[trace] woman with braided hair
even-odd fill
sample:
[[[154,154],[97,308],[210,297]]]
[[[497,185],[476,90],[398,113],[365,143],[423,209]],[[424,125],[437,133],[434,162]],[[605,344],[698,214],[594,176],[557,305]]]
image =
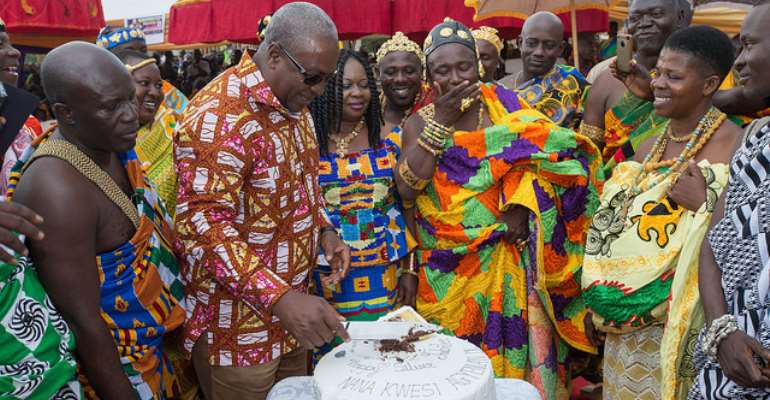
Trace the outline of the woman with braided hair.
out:
[[[324,297],[348,320],[375,320],[390,311],[399,303],[414,304],[416,278],[407,267],[411,246],[395,184],[394,171],[400,152],[400,133],[383,131],[379,94],[372,68],[364,55],[344,48],[340,53],[336,76],[328,81],[324,94],[313,101],[310,107],[316,130],[320,150],[319,181],[331,221],[343,240],[351,249],[351,272],[335,286],[326,285],[331,272],[323,257],[319,257],[319,266],[313,271],[313,280],[318,295]],[[397,290],[400,274],[402,282],[410,281],[411,293]],[[332,349],[327,345],[320,353]]]

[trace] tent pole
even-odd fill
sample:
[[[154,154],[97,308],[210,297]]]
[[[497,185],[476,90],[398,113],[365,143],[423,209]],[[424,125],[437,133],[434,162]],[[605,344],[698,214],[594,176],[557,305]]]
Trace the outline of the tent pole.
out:
[[[579,52],[577,24],[575,0],[570,0],[570,15],[572,36],[573,52],[573,56],[574,64],[575,68],[579,70],[580,68]]]

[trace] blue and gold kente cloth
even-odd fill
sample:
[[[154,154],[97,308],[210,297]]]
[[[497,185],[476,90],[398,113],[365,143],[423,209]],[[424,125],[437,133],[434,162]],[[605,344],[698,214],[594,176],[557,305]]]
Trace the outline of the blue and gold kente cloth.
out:
[[[159,198],[157,193],[147,181],[135,153],[131,151],[119,154],[135,193],[131,198],[140,216],[140,225],[131,239],[115,250],[97,255],[96,260],[100,281],[101,303],[101,317],[113,336],[123,369],[140,400],[161,399],[177,396],[179,387],[170,362],[162,347],[163,335],[172,331],[184,323],[185,315],[183,307],[183,287],[178,266],[169,241],[173,234],[171,218]],[[19,179],[27,162],[49,136],[45,135],[37,140],[22,156],[14,168],[17,173],[12,175],[11,179]],[[84,385],[86,398],[98,398],[81,371],[80,380]]]
[[[316,294],[325,298],[346,319],[356,321],[374,321],[396,307],[399,265],[408,259],[407,255],[415,243],[408,233],[397,193],[394,170],[400,153],[401,131],[397,126],[377,147],[340,156],[335,153],[321,155],[319,181],[326,204],[326,210],[333,225],[342,239],[351,249],[351,269],[347,277],[333,287],[324,287],[321,277],[332,273],[323,256],[319,256],[319,266],[313,270],[313,281]],[[314,354],[316,362],[338,342],[326,346]]]
[[[573,67],[556,64],[551,72],[540,78],[536,77],[519,85],[514,91],[531,106],[544,114],[556,124],[563,127],[576,129],[581,119],[580,112],[582,108],[582,97],[588,83],[580,71]]]

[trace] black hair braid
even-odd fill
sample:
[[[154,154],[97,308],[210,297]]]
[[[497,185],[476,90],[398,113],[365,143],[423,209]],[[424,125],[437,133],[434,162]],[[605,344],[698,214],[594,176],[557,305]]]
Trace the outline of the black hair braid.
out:
[[[316,131],[320,152],[323,156],[328,154],[329,135],[333,132],[339,132],[342,121],[343,95],[343,80],[344,68],[348,60],[352,58],[362,64],[365,70],[371,94],[369,107],[364,117],[368,132],[368,141],[370,146],[374,148],[379,144],[382,119],[380,106],[379,93],[374,76],[373,69],[367,59],[359,53],[348,49],[342,49],[337,63],[335,76],[327,82],[324,93],[311,102],[310,109]]]

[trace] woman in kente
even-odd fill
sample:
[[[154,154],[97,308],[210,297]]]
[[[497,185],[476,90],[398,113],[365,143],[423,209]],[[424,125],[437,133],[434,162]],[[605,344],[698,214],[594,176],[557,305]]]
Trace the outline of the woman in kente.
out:
[[[134,50],[122,50],[117,53],[118,58],[124,63],[131,74],[134,82],[138,104],[138,113],[140,128],[138,132],[135,150],[147,177],[156,188],[167,210],[171,215],[175,215],[177,187],[176,175],[173,163],[173,135],[177,122],[179,114],[169,113],[166,117],[158,119],[156,117],[164,98],[163,89],[163,81],[155,59]]]
[[[594,316],[586,321],[588,331],[593,332],[593,326],[606,334],[603,389],[605,399],[672,399],[684,397],[692,383],[694,372],[691,347],[704,320],[698,294],[698,262],[700,248],[717,199],[727,182],[729,161],[741,135],[741,128],[726,120],[726,115],[712,106],[712,98],[731,66],[734,58],[729,38],[715,28],[696,26],[677,31],[669,38],[660,55],[652,82],[656,115],[668,120],[663,134],[642,144],[634,159],[617,165],[604,187],[600,208],[594,217],[588,235],[583,272],[584,300]]]
[[[366,58],[358,52],[343,49],[340,53],[335,77],[328,82],[323,96],[316,99],[310,106],[320,149],[319,181],[330,219],[341,238],[351,249],[351,268],[349,274],[338,284],[330,287],[327,283],[331,270],[323,257],[319,257],[319,265],[312,273],[317,295],[325,297],[347,320],[372,321],[391,311],[399,303],[413,303],[416,289],[416,277],[410,262],[413,258],[409,257],[412,240],[408,235],[394,180],[395,165],[400,152],[400,131],[382,131],[378,90],[372,69]],[[399,289],[399,275],[402,282],[409,280],[409,291]],[[326,346],[321,352],[327,351],[332,347]]]
[[[569,399],[568,349],[593,350],[583,330],[584,309],[579,284],[584,240],[590,219],[598,203],[600,157],[589,140],[557,126],[542,114],[530,109],[516,94],[494,84],[480,84],[476,47],[470,31],[458,22],[448,20],[433,29],[425,43],[426,66],[436,100],[408,119],[405,127],[404,151],[398,165],[397,184],[404,201],[415,201],[418,243],[419,277],[417,309],[425,318],[446,328],[446,332],[476,344],[490,357],[496,376],[528,380],[537,387],[544,399]]]

